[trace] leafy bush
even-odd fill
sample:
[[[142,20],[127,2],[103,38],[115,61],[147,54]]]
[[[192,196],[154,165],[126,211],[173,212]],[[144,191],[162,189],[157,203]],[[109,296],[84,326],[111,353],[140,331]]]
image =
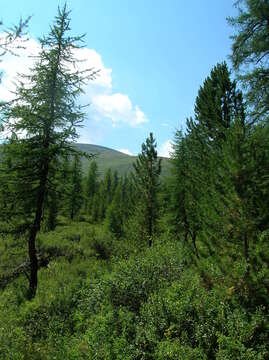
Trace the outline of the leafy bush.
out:
[[[217,260],[208,258],[193,263],[187,249],[182,247],[180,243],[169,240],[167,234],[155,241],[153,248],[141,247],[135,248],[132,242],[125,238],[113,239],[104,226],[79,223],[73,223],[68,226],[60,226],[55,231],[40,235],[39,241],[40,246],[47,251],[53,250],[64,254],[50,262],[46,268],[42,268],[39,273],[39,287],[35,298],[31,301],[25,301],[27,285],[24,278],[19,278],[0,293],[0,359],[96,359],[136,360],[187,359],[265,359],[268,355],[268,326],[266,321],[267,307],[265,292],[267,268],[264,263],[267,234],[262,234],[257,246],[257,262],[248,267],[244,260],[233,261],[229,272],[223,272]],[[230,259],[228,256],[222,262],[227,270]],[[71,240],[80,233],[80,242]]]

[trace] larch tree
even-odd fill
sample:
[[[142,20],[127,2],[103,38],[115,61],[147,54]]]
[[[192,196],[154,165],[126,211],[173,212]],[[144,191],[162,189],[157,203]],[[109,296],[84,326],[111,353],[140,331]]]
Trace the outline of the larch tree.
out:
[[[79,156],[80,155],[75,155],[73,158],[71,167],[69,189],[68,188],[69,194],[69,216],[72,221],[77,215],[78,215],[83,203],[82,179],[82,167],[81,160]]]
[[[28,251],[30,264],[29,285],[29,291],[30,297],[35,296],[38,282],[38,262],[36,248],[36,237],[42,222],[44,207],[49,190],[54,189],[55,163],[61,158],[75,153],[72,143],[77,137],[76,130],[83,120],[84,116],[83,107],[76,104],[76,100],[83,91],[83,86],[87,81],[95,78],[96,72],[92,69],[80,72],[74,52],[82,46],[83,36],[70,36],[70,18],[65,4],[62,9],[58,8],[58,13],[48,35],[39,40],[41,48],[29,75],[22,77],[17,87],[15,99],[4,105],[2,112],[5,130],[14,136],[16,140],[11,143],[7,140],[5,146],[12,159],[12,165],[9,171],[9,180],[13,185],[17,194],[18,206],[24,209],[24,215],[27,220]]]
[[[269,4],[268,0],[243,0],[235,3],[238,9],[238,16],[228,18],[228,22],[235,28],[236,33],[231,37],[233,41],[231,58],[234,68],[246,91],[246,98],[251,108],[252,121],[268,119],[269,113],[269,19]]]
[[[91,214],[93,201],[94,196],[98,189],[98,167],[96,161],[92,161],[89,168],[85,186],[85,210],[90,214]]]
[[[117,186],[114,192],[114,195],[111,203],[108,207],[106,213],[106,223],[109,230],[118,238],[120,238],[123,232],[123,222],[124,218],[123,209],[124,206],[123,191],[122,181],[120,181]]]
[[[238,78],[243,86],[248,107],[248,123],[255,125],[249,128],[247,152],[248,150],[248,154],[247,158],[242,156],[239,160],[242,165],[240,170],[237,175],[237,191],[245,198],[244,202],[247,206],[245,213],[251,215],[252,220],[245,232],[245,257],[248,258],[248,242],[247,235],[252,227],[252,233],[250,237],[255,239],[258,231],[264,229],[265,223],[268,223],[268,200],[267,202],[269,189],[268,182],[269,167],[268,169],[269,121],[269,4],[268,0],[242,0],[235,3],[238,10],[237,16],[228,18],[228,22],[235,28],[235,34],[231,37],[233,41],[231,59]],[[262,198],[262,203],[258,200]],[[244,224],[249,223],[244,220]],[[263,194],[260,198],[259,194]]]
[[[99,206],[98,215],[100,221],[104,220],[106,215],[106,211],[108,207],[111,203],[113,196],[113,181],[111,168],[108,168],[105,173],[104,175],[104,179],[101,181],[99,189],[99,193],[98,200],[99,201],[98,208]]]
[[[159,178],[161,171],[161,159],[158,159],[156,149],[157,145],[152,133],[150,135],[142,145],[141,153],[138,156],[138,158],[134,164],[134,180],[139,201],[140,225],[147,239],[149,247],[151,247],[154,230],[155,230],[158,213],[157,196],[159,185]]]
[[[3,56],[8,53],[10,54],[14,54],[18,48],[24,47],[23,46],[23,42],[20,46],[17,42],[17,40],[22,38],[25,34],[25,30],[27,29],[30,19],[30,17],[29,17],[24,20],[22,19],[21,18],[18,24],[9,29],[5,28],[3,23],[0,19],[0,30],[2,33],[0,37],[0,61]],[[0,72],[0,83],[1,81],[1,76],[2,74]]]

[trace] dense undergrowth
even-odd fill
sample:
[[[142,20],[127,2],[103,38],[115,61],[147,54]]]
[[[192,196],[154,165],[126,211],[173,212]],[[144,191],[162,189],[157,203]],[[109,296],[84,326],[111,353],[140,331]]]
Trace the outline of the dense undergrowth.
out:
[[[60,8],[48,34],[39,39],[40,50],[28,76],[19,76],[13,100],[0,103],[0,279],[0,360],[86,359],[101,360],[193,360],[197,359],[238,360],[269,360],[268,294],[269,290],[269,121],[268,93],[269,85],[269,2],[262,0],[236,1],[239,16],[227,19],[235,29],[231,57],[234,74],[225,62],[216,64],[199,89],[192,116],[187,118],[185,131],[175,131],[168,174],[164,177],[164,162],[158,157],[156,140],[151,132],[142,146],[130,173],[122,176],[109,168],[102,177],[92,156],[73,146],[85,116],[82,105],[76,103],[87,80],[94,81],[99,73],[98,69],[80,70],[76,56],[84,37],[68,35],[70,19],[66,4]],[[15,40],[20,36],[28,21],[5,33],[0,46],[0,61],[5,54],[12,55],[17,46]],[[82,173],[82,157],[90,161],[87,175]]]
[[[232,262],[229,271],[223,272],[218,262],[208,257],[196,261],[189,249],[182,247],[182,243],[166,235],[155,240],[153,248],[139,247],[126,239],[117,240],[107,233],[104,226],[82,222],[59,225],[55,231],[41,234],[38,241],[40,250],[47,253],[53,246],[53,252],[60,255],[50,261],[48,265],[39,271],[39,286],[35,299],[26,301],[27,283],[22,275],[0,292],[0,359],[6,360],[31,359],[174,359],[265,359],[268,354],[268,332],[266,279],[268,279],[268,270],[265,265],[268,234],[264,233],[260,239],[263,250],[263,256],[256,256],[263,262],[262,273],[249,270],[244,260]],[[227,270],[228,255],[225,260]]]

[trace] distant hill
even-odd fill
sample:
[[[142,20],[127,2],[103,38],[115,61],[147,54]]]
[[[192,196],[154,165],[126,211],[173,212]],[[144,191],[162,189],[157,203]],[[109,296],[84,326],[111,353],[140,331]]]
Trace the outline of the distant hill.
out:
[[[136,160],[137,156],[132,156],[128,155],[116,150],[102,146],[98,145],[88,144],[75,143],[74,146],[79,150],[89,154],[95,154],[94,159],[98,166],[99,173],[102,177],[106,171],[109,167],[113,171],[117,170],[120,175],[128,174],[133,168],[133,164]],[[162,157],[162,172],[161,176],[166,176],[169,172],[169,159]],[[86,174],[90,165],[91,160],[84,158],[82,160],[84,174]],[[0,146],[1,149],[1,143]]]
[[[120,175],[123,175],[128,173],[132,170],[133,166],[132,165],[135,161],[137,157],[128,155],[116,150],[101,146],[97,145],[76,143],[75,147],[81,151],[91,154],[95,154],[94,159],[97,163],[100,175],[102,176],[109,167],[113,171],[117,170]],[[165,158],[162,158],[162,175],[164,176],[168,174],[169,170],[169,159]],[[90,161],[84,158],[83,160],[83,168],[86,173],[90,165]]]

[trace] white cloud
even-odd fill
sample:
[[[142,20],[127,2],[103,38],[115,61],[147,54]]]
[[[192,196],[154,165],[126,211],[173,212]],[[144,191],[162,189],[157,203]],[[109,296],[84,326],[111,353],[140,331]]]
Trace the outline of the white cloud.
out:
[[[95,88],[99,87],[101,91],[106,91],[112,88],[112,76],[111,78],[112,69],[105,67],[102,61],[101,55],[97,53],[94,49],[84,48],[74,50],[74,57],[79,61],[77,66],[81,71],[86,70],[92,68],[99,71],[98,75],[94,82],[89,82],[84,91],[90,90],[93,86]]]
[[[125,154],[132,156],[134,156],[134,154],[128,149],[120,149],[117,151],[119,151]]]
[[[116,93],[112,94],[102,94],[93,96],[92,101],[93,110],[102,117],[103,116],[107,118],[111,119],[113,127],[120,123],[128,124],[133,127],[147,122],[145,114],[140,110],[138,106],[134,107],[131,101],[128,96],[120,93]]]
[[[114,127],[121,125],[125,125],[135,127],[142,125],[148,121],[146,116],[137,104],[133,104],[131,100],[127,94],[117,93],[113,92],[112,77],[112,69],[105,67],[102,60],[101,55],[97,53],[94,49],[84,48],[75,50],[75,56],[79,61],[76,67],[80,70],[91,68],[99,71],[99,75],[94,81],[90,81],[84,88],[84,93],[79,100],[84,104],[91,104],[86,110],[89,120],[89,125],[85,124],[85,128],[80,131],[81,137],[86,141],[87,134],[89,133],[89,126],[96,129],[101,126],[106,126],[110,123]],[[19,56],[14,56],[7,54],[3,57],[0,63],[0,71],[3,71],[2,81],[0,85],[0,100],[10,100],[13,96],[12,91],[15,91],[15,84],[18,73],[25,73],[29,72],[29,68],[33,65],[34,59],[41,47],[33,37],[23,43],[24,49],[20,49],[16,51]]]
[[[171,154],[173,150],[172,145],[172,141],[169,139],[160,146],[158,153],[159,156],[166,157],[170,158],[171,156]]]
[[[0,100],[11,100],[14,96],[12,92],[16,90],[16,81],[18,77],[18,72],[25,75],[29,74],[29,69],[33,64],[35,55],[36,57],[40,49],[39,44],[33,39],[31,38],[26,41],[26,39],[19,39],[15,42],[18,48],[13,50],[13,54],[8,53],[2,57],[0,64],[0,69],[2,76],[0,87]],[[4,35],[0,34],[0,38]]]

